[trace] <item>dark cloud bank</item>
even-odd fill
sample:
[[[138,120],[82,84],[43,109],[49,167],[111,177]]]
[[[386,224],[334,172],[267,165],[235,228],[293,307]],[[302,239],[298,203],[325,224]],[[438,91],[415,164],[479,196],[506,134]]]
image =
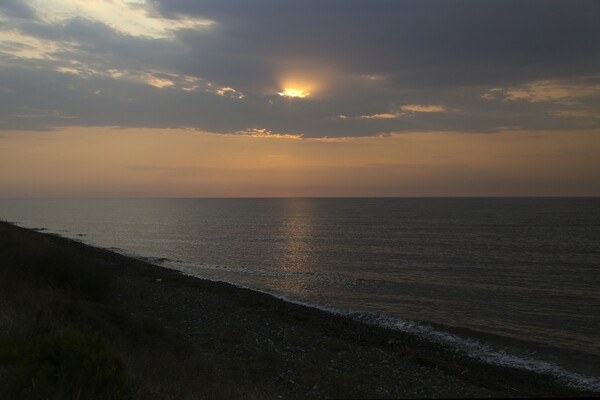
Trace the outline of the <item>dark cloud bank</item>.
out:
[[[506,127],[528,129],[587,129],[600,127],[600,1],[386,1],[332,0],[328,1],[234,0],[157,0],[145,6],[151,15],[176,21],[192,18],[206,18],[215,22],[208,28],[178,28],[161,38],[128,34],[99,21],[76,16],[61,21],[47,22],[32,5],[14,0],[0,2],[0,31],[38,39],[45,47],[43,56],[27,56],[27,45],[34,51],[36,43],[5,39],[0,46],[0,130],[47,129],[58,126],[95,125],[161,127],[191,127],[207,131],[233,133],[255,128],[310,137],[360,136],[399,131],[434,130],[492,132]],[[284,98],[278,95],[285,69],[328,76],[318,96],[301,99]]]

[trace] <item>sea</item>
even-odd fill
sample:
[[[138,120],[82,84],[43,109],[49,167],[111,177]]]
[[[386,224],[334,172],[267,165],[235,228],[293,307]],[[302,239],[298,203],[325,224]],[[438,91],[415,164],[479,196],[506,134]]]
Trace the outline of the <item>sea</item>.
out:
[[[418,335],[425,340],[446,345],[457,352],[492,364],[510,366],[555,376],[574,387],[600,391],[600,198],[338,198],[154,199],[0,199],[0,218],[25,227],[38,229],[138,258],[200,278],[221,281],[267,293],[288,301],[303,304],[373,324]]]

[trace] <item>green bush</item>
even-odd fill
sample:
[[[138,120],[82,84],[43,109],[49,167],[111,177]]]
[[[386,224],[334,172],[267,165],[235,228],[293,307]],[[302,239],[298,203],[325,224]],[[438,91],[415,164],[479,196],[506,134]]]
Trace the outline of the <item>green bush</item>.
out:
[[[121,360],[114,352],[110,350],[98,334],[92,333],[70,332],[71,333],[40,335],[20,340],[6,340],[0,343],[0,379],[3,383],[0,388],[0,399],[41,399],[47,400],[88,399],[127,399],[131,397]]]

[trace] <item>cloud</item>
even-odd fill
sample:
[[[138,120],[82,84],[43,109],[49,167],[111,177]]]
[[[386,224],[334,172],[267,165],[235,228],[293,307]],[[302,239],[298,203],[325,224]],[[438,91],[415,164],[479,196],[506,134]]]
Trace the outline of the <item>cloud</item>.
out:
[[[3,14],[8,17],[15,18],[28,19],[35,18],[36,14],[32,7],[22,1],[18,0],[3,0],[0,4],[0,14]]]
[[[383,113],[379,113],[381,114],[365,115],[359,116],[359,118],[364,119],[393,119],[397,118],[402,114]]]
[[[380,113],[369,115],[362,115],[357,118],[364,119],[395,119],[397,118],[414,116],[416,112],[417,113],[437,113],[446,111],[445,107],[441,105],[435,105],[407,104],[409,105],[395,106],[391,106],[392,112],[384,113]]]
[[[589,118],[600,119],[600,114],[598,110],[582,109],[578,110],[569,109],[565,110],[560,110],[552,111],[548,114],[561,117],[578,118]]]
[[[277,133],[268,130],[263,128],[252,128],[242,131],[235,132],[236,134],[245,136],[249,136],[254,138],[283,139],[290,139],[297,140],[302,138],[302,135],[295,134]]]
[[[600,71],[599,36],[600,3],[593,1],[525,1],[455,2],[416,1],[302,0],[243,0],[190,2],[183,0],[98,0],[93,2],[72,0],[9,0],[0,4],[0,129],[48,129],[68,125],[109,125],[151,127],[189,127],[213,132],[236,134],[256,127],[306,138],[367,136],[404,131],[448,131],[493,132],[506,125],[535,129],[588,129],[599,124],[598,119],[583,116],[584,109],[593,114],[600,102]],[[27,109],[54,110],[33,119],[21,118]],[[310,94],[300,99],[277,95],[285,92]]]
[[[228,97],[238,99],[240,100],[246,97],[245,94],[230,87],[224,87],[215,89],[211,90],[207,90],[224,97]]]
[[[440,79],[438,72],[446,72],[445,81],[493,79],[502,81],[507,72],[511,77],[520,70],[521,79],[528,75],[529,79],[553,69],[572,69],[572,60],[599,60],[592,38],[599,33],[595,23],[600,7],[592,2],[573,1],[568,5],[558,1],[537,2],[531,1],[496,1],[485,3],[462,1],[445,4],[433,1],[394,1],[368,2],[352,0],[322,2],[314,0],[280,2],[276,0],[245,1],[241,0],[226,1],[212,0],[196,3],[183,0],[156,1],[161,12],[200,16],[219,21],[217,41],[196,34],[185,37],[199,51],[210,53],[216,51],[242,58],[275,57],[279,59],[325,60],[349,72],[367,76],[386,75],[401,79],[405,77],[416,78],[421,85],[426,77]],[[588,64],[585,69],[592,71],[592,65]]]
[[[59,24],[72,18],[80,18],[99,22],[108,26],[116,31],[126,35],[155,38],[167,38],[172,37],[175,31],[182,29],[192,29],[201,30],[212,26],[215,22],[204,18],[185,16],[180,16],[176,19],[163,17],[157,11],[151,2],[143,1],[113,0],[108,1],[104,0],[93,1],[77,0],[30,0],[31,5],[26,6],[31,10],[35,9],[40,17],[41,21],[47,24]]]
[[[411,104],[409,105],[405,105],[400,107],[402,111],[411,112],[427,113],[440,112],[446,111],[446,107],[439,105],[427,105]]]
[[[549,80],[531,82],[517,87],[497,88],[493,88],[486,91],[481,97],[487,100],[520,101],[525,101],[534,103],[545,102],[551,102],[567,104],[573,104],[576,100],[587,97],[600,97],[600,83],[589,83],[565,82]]]

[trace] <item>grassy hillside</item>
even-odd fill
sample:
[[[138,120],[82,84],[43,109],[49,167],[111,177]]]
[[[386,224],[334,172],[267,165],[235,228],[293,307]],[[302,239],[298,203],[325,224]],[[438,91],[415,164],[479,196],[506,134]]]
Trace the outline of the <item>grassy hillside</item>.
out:
[[[57,246],[50,237],[0,223],[0,383],[0,399],[93,399],[178,398],[183,397],[171,390],[156,390],[153,377],[145,372],[176,356],[185,361],[189,344],[181,335],[166,330],[156,321],[129,313],[119,303],[117,293],[120,289],[116,284],[114,274],[94,258],[84,257],[77,251],[66,246]]]
[[[264,294],[222,283],[200,280],[84,244],[0,222],[0,399],[80,399],[319,398],[477,397],[585,396],[590,394],[568,388],[553,378],[479,363],[442,346],[422,341],[418,337],[363,324],[347,318],[284,302]]]

